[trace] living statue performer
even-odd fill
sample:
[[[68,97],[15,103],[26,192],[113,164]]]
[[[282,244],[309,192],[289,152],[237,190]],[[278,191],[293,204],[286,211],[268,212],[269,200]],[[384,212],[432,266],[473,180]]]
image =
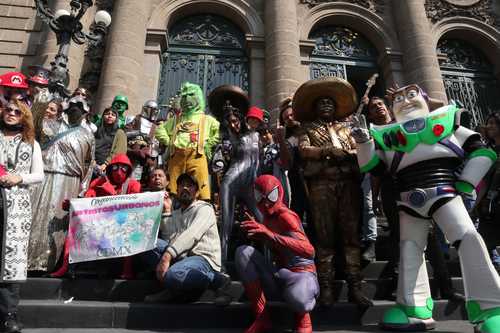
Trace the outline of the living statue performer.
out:
[[[252,189],[259,169],[260,159],[259,135],[256,131],[248,129],[245,118],[249,105],[248,97],[244,91],[235,86],[225,85],[214,89],[209,97],[210,109],[222,122],[221,128],[222,142],[217,148],[212,163],[212,171],[218,174],[223,174],[220,186],[220,195],[222,226],[221,238],[222,248],[222,264],[224,270],[228,257],[228,245],[235,219],[235,202],[242,202],[261,222],[261,215],[257,208]]]
[[[326,77],[309,81],[300,86],[294,96],[293,107],[297,120],[302,123],[302,132],[299,136],[299,152],[304,164],[304,175],[308,189],[313,222],[317,239],[317,257],[318,277],[321,290],[320,297],[320,306],[331,306],[333,293],[332,282],[334,275],[334,257],[336,238],[341,241],[345,258],[345,271],[349,289],[348,300],[362,307],[371,306],[371,301],[363,295],[361,287],[360,244],[358,231],[361,191],[361,176],[356,160],[356,145],[350,134],[350,128],[339,121],[352,114],[357,104],[356,93],[350,84],[341,78]]]
[[[159,142],[168,147],[170,157],[168,161],[168,172],[171,179],[175,180],[180,175],[187,172],[195,175],[199,185],[199,199],[204,200],[210,200],[211,196],[210,190],[208,170],[208,162],[212,155],[212,151],[219,140],[219,123],[216,119],[209,115],[205,114],[205,101],[202,90],[198,85],[186,82],[181,86],[181,114],[171,118],[163,124],[157,127],[155,135]],[[175,181],[170,182],[170,192],[177,195],[177,186]]]
[[[250,238],[265,242],[270,248],[276,259],[276,266],[270,264],[265,260],[264,255],[252,246],[244,245],[237,248],[236,255],[236,268],[244,285],[246,293],[252,305],[256,318],[252,325],[244,332],[249,333],[270,332],[272,324],[269,311],[266,307],[267,299],[283,299],[295,314],[295,332],[302,333],[312,333],[312,325],[309,312],[313,310],[319,292],[319,288],[314,261],[314,249],[305,234],[299,217],[283,202],[284,194],[283,187],[278,179],[270,175],[262,175],[256,179],[254,193],[258,206],[264,217],[262,224],[254,220],[242,222],[241,227]]]
[[[484,145],[479,134],[459,125],[459,112],[455,105],[445,106],[430,113],[426,95],[418,86],[413,84],[396,90],[392,95],[392,108],[397,123],[381,126],[372,126],[369,132],[362,118],[351,133],[358,143],[358,162],[363,172],[380,173],[387,167],[395,180],[399,196],[398,204],[400,220],[400,260],[397,299],[397,304],[384,313],[381,327],[390,330],[417,330],[432,329],[435,325],[432,315],[433,305],[423,253],[425,248],[431,219],[435,221],[450,242],[458,249],[466,296],[466,307],[470,321],[476,326],[476,332],[487,333],[500,332],[500,279],[490,260],[483,240],[476,230],[465,207],[461,196],[469,196],[496,159],[496,153]]]
[[[56,135],[42,146],[42,154],[44,165],[45,178],[42,184],[34,188],[32,194],[32,204],[34,215],[28,253],[29,257],[28,270],[52,272],[63,250],[68,225],[67,214],[62,208],[62,202],[66,199],[75,198],[86,191],[92,175],[92,167],[94,163],[95,141],[93,134],[83,125],[85,118],[89,111],[87,103],[82,97],[78,96],[70,99],[66,108],[67,122],[62,119]]]

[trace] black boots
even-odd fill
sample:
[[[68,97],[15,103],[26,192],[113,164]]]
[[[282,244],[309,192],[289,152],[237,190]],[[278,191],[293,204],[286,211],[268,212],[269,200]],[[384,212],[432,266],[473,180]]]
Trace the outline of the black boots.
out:
[[[365,248],[361,258],[363,262],[369,263],[374,262],[376,259],[376,255],[375,248],[376,242],[374,241],[369,241],[367,242],[366,243],[366,248]]]
[[[21,333],[22,327],[22,325],[18,322],[16,313],[9,313],[5,316],[3,324],[1,328],[1,332],[10,333]]]
[[[360,274],[348,274],[347,278],[348,288],[349,288],[348,293],[348,301],[357,305],[361,308],[366,308],[374,305],[371,300],[363,294],[362,287],[362,280]]]

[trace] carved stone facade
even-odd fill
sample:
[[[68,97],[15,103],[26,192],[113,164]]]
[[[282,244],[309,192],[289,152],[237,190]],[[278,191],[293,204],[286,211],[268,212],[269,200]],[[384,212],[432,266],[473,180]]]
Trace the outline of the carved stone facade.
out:
[[[384,12],[384,5],[385,5],[383,0],[353,0],[349,1],[341,0],[300,0],[300,3],[306,4],[311,8],[324,3],[329,3],[342,1],[358,5],[362,7],[366,8],[371,11],[374,12],[381,14]]]
[[[493,6],[493,0],[464,0],[460,1],[446,0],[426,0],[425,5],[428,17],[434,23],[435,23],[445,18],[460,16],[477,19],[487,24],[498,26],[498,20],[495,14]]]
[[[381,89],[393,84],[420,83],[432,97],[444,99],[451,95],[442,80],[448,71],[462,73],[473,69],[483,77],[500,79],[499,19],[500,5],[497,0],[208,0],[94,0],[95,5],[82,20],[83,27],[89,27],[97,9],[105,9],[111,12],[113,21],[104,44],[87,47],[71,45],[69,65],[71,78],[70,90],[80,84],[96,92],[96,110],[103,110],[118,92],[130,96],[130,113],[138,113],[144,100],[153,98],[168,99],[181,80],[201,81],[208,90],[222,81],[237,82],[248,91],[253,103],[272,110],[283,96],[291,95],[299,84],[312,77],[327,75],[344,76],[362,90],[368,74],[379,72]],[[50,64],[58,49],[55,38],[35,14],[34,2],[30,0],[0,1],[0,74],[13,70],[26,71],[30,64]],[[48,0],[54,8],[67,8],[71,0]],[[470,47],[459,46],[457,39],[468,42]],[[190,25],[180,25],[190,17]],[[186,75],[179,75],[186,66]],[[480,56],[474,50],[483,51]]]

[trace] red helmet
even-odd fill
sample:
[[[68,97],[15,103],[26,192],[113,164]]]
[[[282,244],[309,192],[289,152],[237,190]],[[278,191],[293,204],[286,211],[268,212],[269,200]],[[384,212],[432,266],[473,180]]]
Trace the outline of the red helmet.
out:
[[[263,110],[257,107],[253,106],[252,106],[247,113],[246,118],[255,118],[262,122],[264,121],[264,114]]]
[[[0,77],[0,85],[8,87],[16,88],[21,89],[28,89],[28,86],[25,75],[19,72],[8,72]]]

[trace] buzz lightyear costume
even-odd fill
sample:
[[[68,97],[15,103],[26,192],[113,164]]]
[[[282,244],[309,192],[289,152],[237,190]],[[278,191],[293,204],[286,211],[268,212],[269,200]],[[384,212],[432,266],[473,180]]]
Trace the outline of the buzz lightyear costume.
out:
[[[411,85],[397,90],[393,96],[393,110],[397,123],[381,126],[372,126],[369,132],[361,121],[353,130],[353,136],[358,143],[358,162],[362,172],[378,173],[388,167],[396,182],[400,197],[398,201],[400,220],[400,240],[401,256],[396,305],[385,312],[381,325],[383,329],[404,331],[433,329],[435,325],[432,315],[433,305],[423,253],[425,249],[431,218],[436,222],[450,242],[458,249],[467,301],[466,306],[469,319],[476,327],[476,332],[487,333],[500,332],[500,279],[489,259],[484,242],[472,223],[461,197],[470,195],[496,159],[495,151],[486,148],[479,134],[459,125],[459,113],[456,106],[448,105],[430,113],[426,101],[426,96],[418,86]]]

